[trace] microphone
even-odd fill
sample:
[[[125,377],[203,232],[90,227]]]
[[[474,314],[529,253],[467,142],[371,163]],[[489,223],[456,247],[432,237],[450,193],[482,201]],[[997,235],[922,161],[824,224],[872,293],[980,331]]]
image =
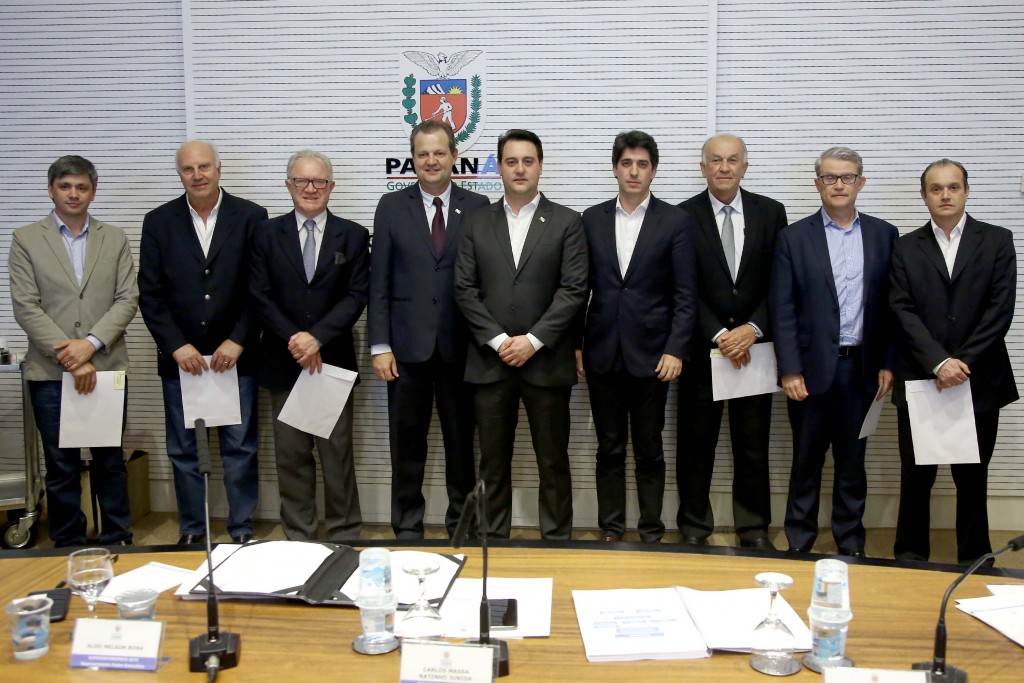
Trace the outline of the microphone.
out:
[[[452,547],[457,549],[462,547],[473,518],[477,518],[477,532],[481,541],[482,559],[482,590],[479,619],[479,638],[468,642],[476,644],[497,646],[493,653],[497,663],[497,677],[509,676],[510,668],[507,641],[490,638],[490,604],[487,594],[488,560],[488,549],[487,540],[489,527],[486,514],[486,487],[483,480],[478,480],[474,488],[467,497],[455,533],[452,538]],[[476,509],[472,508],[475,502]]]
[[[1013,539],[1004,547],[996,551],[986,554],[979,558],[950,585],[943,598],[935,633],[934,652],[933,660],[912,664],[912,670],[925,670],[930,672],[930,682],[935,683],[967,683],[968,675],[966,671],[946,664],[947,628],[946,630],[945,616],[948,602],[953,592],[966,578],[972,574],[985,562],[1007,551],[1017,551],[1024,548],[1024,534]]]
[[[208,567],[207,614],[208,627],[206,634],[191,639],[189,645],[189,671],[194,672],[207,671],[209,683],[215,680],[218,670],[236,667],[240,657],[240,635],[233,633],[220,631],[218,605],[213,577],[212,547],[210,529],[209,496],[209,479],[212,472],[207,431],[204,419],[196,419],[194,431],[197,443],[198,467],[204,481],[204,501],[206,550]]]

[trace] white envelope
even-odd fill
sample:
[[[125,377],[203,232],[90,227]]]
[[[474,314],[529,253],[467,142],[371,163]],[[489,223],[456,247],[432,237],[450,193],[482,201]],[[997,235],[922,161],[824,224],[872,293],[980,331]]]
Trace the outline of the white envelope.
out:
[[[185,429],[192,429],[196,419],[204,419],[207,427],[223,426],[241,424],[241,414],[237,367],[233,367],[223,372],[205,371],[198,377],[179,368]],[[208,366],[212,367],[211,356],[204,356]]]
[[[970,384],[970,380],[959,386],[938,391],[933,380],[906,381],[906,395],[911,425],[916,464],[923,465],[980,463],[980,457]]]
[[[299,430],[326,439],[330,437],[347,402],[358,376],[356,372],[335,366],[324,364],[321,372],[310,374],[306,369],[300,373],[277,419]]]
[[[712,376],[713,401],[717,401],[776,392],[781,390],[778,385],[777,368],[773,342],[755,344],[749,349],[750,362],[739,370],[733,367],[731,361],[714,348],[710,353]]]
[[[121,445],[125,403],[126,371],[97,371],[96,376],[96,387],[91,393],[82,395],[75,390],[74,377],[69,373],[63,372],[59,440],[59,448],[116,447]]]

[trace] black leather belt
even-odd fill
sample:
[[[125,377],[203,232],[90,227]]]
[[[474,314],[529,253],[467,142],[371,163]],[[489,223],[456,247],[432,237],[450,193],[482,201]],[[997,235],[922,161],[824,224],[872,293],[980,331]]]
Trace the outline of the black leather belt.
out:
[[[858,345],[859,346],[840,346],[838,350],[838,356],[840,357],[859,356],[861,352],[862,347]]]

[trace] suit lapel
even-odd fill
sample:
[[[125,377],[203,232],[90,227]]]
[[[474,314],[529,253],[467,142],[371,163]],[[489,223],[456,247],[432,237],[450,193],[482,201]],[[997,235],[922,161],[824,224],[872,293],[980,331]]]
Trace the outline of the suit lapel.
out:
[[[170,229],[177,231],[180,242],[199,263],[206,264],[207,258],[203,252],[202,247],[194,226],[186,195],[182,195],[175,208],[175,219]],[[217,229],[214,234],[216,238]]]
[[[315,282],[334,262],[336,253],[343,252],[344,238],[340,222],[334,215],[328,212],[322,241],[320,247],[313,279]]]
[[[553,211],[550,202],[546,201],[542,195],[539,205],[533,217],[529,228],[527,234],[516,272],[521,272],[541,237],[546,230],[548,221],[550,221]]]
[[[950,283],[950,275],[943,255],[940,248],[937,243],[929,220],[918,232],[919,246],[926,258],[937,271],[946,283]],[[962,264],[960,251],[958,251],[957,262]],[[963,247],[963,236],[961,239],[961,250]]]
[[[811,232],[810,239],[813,260],[818,264],[821,273],[830,291],[834,301],[838,304],[838,297],[834,274],[831,265],[831,257],[829,252],[823,219],[820,211],[815,215],[814,226]],[[867,241],[862,239],[866,249]]]
[[[86,242],[86,252],[81,285],[79,289],[83,290],[87,284],[98,260],[99,255],[102,251],[102,247],[104,239],[104,232],[102,223],[98,221],[94,221],[90,217],[89,235]]]
[[[234,218],[236,212],[234,203],[226,191],[222,190],[223,194],[214,231],[209,248],[208,253],[204,256],[194,228],[192,230],[198,250],[198,254],[206,264],[213,261],[219,251],[227,241],[231,234],[237,228],[237,223]]]
[[[293,210],[281,218],[277,225],[278,233],[277,238],[282,252],[303,281],[305,281],[305,270],[302,258],[302,247],[298,232],[295,211]]]
[[[491,223],[494,234],[494,238],[506,259],[511,271],[516,272],[515,260],[513,255],[507,217],[504,208],[503,201],[499,201],[490,205],[490,210],[493,214]],[[523,262],[522,256],[520,262]]]
[[[983,232],[978,227],[975,221],[968,215],[964,226],[956,256],[954,260],[953,269],[950,278],[950,282],[954,281],[960,276],[966,265],[972,260],[975,253],[980,246],[983,239]]]
[[[619,262],[617,250],[617,242],[615,229],[616,215],[616,206],[615,199],[605,204],[601,223],[596,238],[604,252],[610,255],[615,271],[620,281],[624,280]]]
[[[51,213],[46,220],[46,230],[44,230],[44,236],[52,251],[68,277],[70,281],[75,288],[79,287],[70,258],[62,237],[59,231],[59,225],[53,213]]]
[[[744,234],[744,242],[738,267],[735,282],[739,282],[751,259],[760,237],[760,217],[757,208],[757,200],[746,193],[740,188],[743,208]]]
[[[642,260],[646,253],[653,245],[659,229],[661,216],[661,208],[657,199],[652,195],[639,232],[626,272],[623,276],[623,281],[627,281],[638,268],[637,263]],[[615,260],[618,264],[617,250]],[[613,235],[614,233],[614,215],[613,217]]]
[[[410,191],[406,195],[406,206],[409,216],[409,224],[419,235],[419,240],[422,241],[423,246],[431,256],[435,256],[431,240],[431,221],[427,219],[419,184],[418,183],[410,187]]]
[[[465,211],[463,204],[466,196],[453,183],[450,199],[445,238],[446,239],[445,250],[445,255],[455,255],[461,232],[462,221]]]
[[[695,217],[708,243],[711,247],[723,272],[732,280],[721,239],[721,235],[710,198],[710,192],[706,190],[703,194],[702,200],[698,203]]]

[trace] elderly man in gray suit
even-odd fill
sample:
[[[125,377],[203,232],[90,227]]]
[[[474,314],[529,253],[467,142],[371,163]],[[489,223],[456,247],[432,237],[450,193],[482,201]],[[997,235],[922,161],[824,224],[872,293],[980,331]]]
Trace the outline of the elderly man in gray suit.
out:
[[[96,192],[97,174],[93,163],[79,156],[62,156],[48,168],[48,191],[55,207],[48,217],[14,231],[8,262],[11,296],[16,320],[29,337],[26,377],[45,457],[49,534],[57,547],[86,544],[86,519],[80,508],[80,449],[59,447],[62,376],[66,371],[74,377],[75,389],[84,395],[96,389],[96,371],[128,370],[128,356],[124,338],[125,329],[137,312],[138,292],[130,247],[122,230],[91,217],[87,212]],[[92,448],[91,485],[101,507],[101,544],[132,544],[126,470],[121,446]]]

